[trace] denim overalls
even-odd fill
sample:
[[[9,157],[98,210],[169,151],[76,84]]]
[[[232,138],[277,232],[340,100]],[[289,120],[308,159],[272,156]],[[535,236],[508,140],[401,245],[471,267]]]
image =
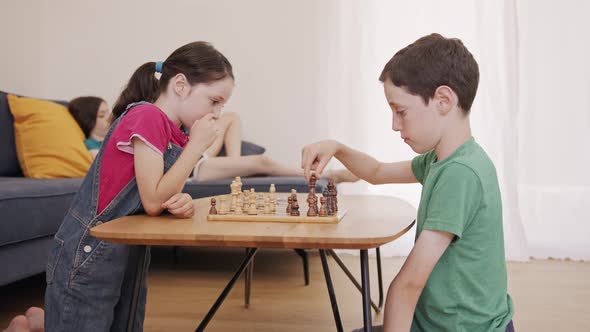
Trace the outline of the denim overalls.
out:
[[[108,179],[99,179],[99,174],[104,148],[97,155],[72,203],[70,208],[54,238],[54,244],[50,253],[46,270],[47,287],[45,297],[45,328],[46,332],[63,331],[68,332],[125,331],[133,287],[133,273],[138,255],[136,246],[109,243],[93,237],[89,234],[90,228],[120,217],[144,212],[135,178],[131,180],[101,213],[97,215],[99,181],[102,186],[108,185]],[[139,298],[134,331],[143,331],[147,288],[144,281]],[[181,154],[182,148],[170,142],[164,154],[164,173],[168,170]],[[141,103],[129,104],[126,110],[112,125],[104,141],[106,143],[117,125],[130,108]],[[149,257],[146,262],[149,266]]]

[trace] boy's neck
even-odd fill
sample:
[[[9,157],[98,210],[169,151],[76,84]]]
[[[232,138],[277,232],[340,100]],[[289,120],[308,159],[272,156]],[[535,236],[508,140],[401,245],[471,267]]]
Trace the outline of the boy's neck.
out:
[[[441,161],[447,158],[453,154],[457,149],[467,141],[472,138],[472,136],[469,119],[467,116],[466,118],[455,126],[448,129],[439,142],[435,148],[436,155],[437,157],[437,161]]]

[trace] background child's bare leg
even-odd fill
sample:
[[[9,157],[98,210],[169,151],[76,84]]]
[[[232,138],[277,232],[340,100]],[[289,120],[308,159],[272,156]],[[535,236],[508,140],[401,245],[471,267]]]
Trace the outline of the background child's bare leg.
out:
[[[299,168],[283,164],[264,155],[249,155],[251,156],[228,157],[214,157],[206,159],[201,165],[198,173],[196,179],[200,181],[213,180],[232,178],[236,176],[248,176],[258,174],[265,174],[273,176],[303,176],[303,171]]]
[[[226,155],[232,157],[241,155],[241,124],[240,119],[237,113],[230,112],[226,113],[223,113],[217,121],[221,131],[219,136],[205,152],[206,155],[210,157],[214,157],[218,155],[223,146],[225,145]]]
[[[299,167],[292,166],[282,163],[264,155],[254,155],[250,156],[230,157],[215,157],[204,160],[197,175],[196,179],[199,181],[214,180],[232,178],[236,176],[249,176],[257,174],[263,174],[273,176],[303,176],[303,170]],[[327,172],[323,176],[334,178],[334,182],[353,182],[359,179],[347,170],[336,170]]]

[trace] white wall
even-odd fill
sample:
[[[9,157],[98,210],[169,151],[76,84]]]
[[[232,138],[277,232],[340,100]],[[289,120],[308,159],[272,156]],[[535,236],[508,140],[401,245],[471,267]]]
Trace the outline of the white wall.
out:
[[[58,0],[54,1],[8,0],[1,4],[0,37],[0,90],[38,97],[67,99],[86,94],[102,96],[112,104],[133,71],[144,62],[163,60],[176,48],[187,42],[198,40],[210,41],[227,56],[234,66],[237,85],[233,97],[225,110],[239,112],[243,118],[245,138],[261,144],[268,148],[269,154],[283,161],[298,164],[301,145],[323,136],[309,133],[317,107],[315,102],[317,85],[315,79],[320,47],[316,34],[326,13],[319,13],[314,0],[294,1],[280,1],[266,0],[242,1],[219,0],[213,1],[88,1]]]

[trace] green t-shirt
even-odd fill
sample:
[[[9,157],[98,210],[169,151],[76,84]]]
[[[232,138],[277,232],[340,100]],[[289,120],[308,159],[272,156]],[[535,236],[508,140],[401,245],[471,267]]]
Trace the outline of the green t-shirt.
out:
[[[504,331],[512,318],[514,311],[512,301],[507,292],[507,277],[504,248],[501,197],[494,165],[482,148],[472,138],[461,145],[450,157],[438,162],[434,150],[412,159],[412,168],[414,175],[423,186],[419,208],[416,239],[424,229],[448,232],[456,236],[435,266],[419,298],[414,315],[411,332],[434,331],[473,332]]]
[[[98,141],[92,138],[87,138],[84,142],[88,150],[92,150],[96,149],[96,150],[100,149],[102,142],[103,141]]]

